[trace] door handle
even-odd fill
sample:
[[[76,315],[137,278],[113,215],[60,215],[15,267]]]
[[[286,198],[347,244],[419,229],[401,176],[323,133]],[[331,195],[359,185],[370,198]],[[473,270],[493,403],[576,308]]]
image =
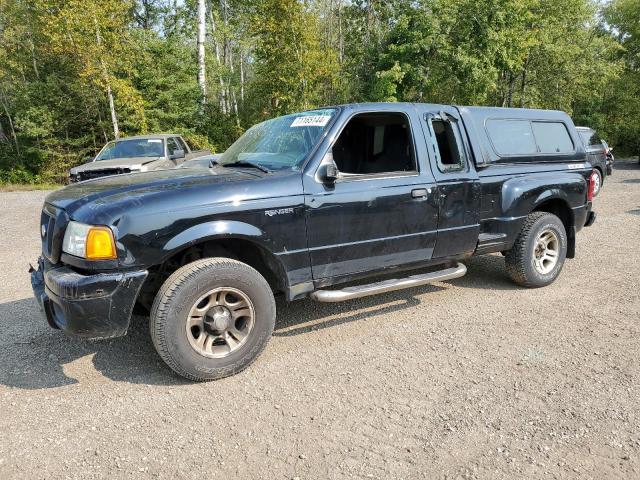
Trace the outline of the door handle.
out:
[[[425,188],[421,188],[419,189],[415,189],[411,191],[411,194],[412,198],[423,198],[427,197],[427,196],[430,191],[430,188],[429,190]]]

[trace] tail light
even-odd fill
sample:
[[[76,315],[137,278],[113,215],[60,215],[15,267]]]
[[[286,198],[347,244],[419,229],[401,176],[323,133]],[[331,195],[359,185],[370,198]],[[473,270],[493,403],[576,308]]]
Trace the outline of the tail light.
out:
[[[589,178],[587,194],[587,201],[591,201],[593,200],[595,187],[596,177],[598,174],[594,171],[593,170]]]

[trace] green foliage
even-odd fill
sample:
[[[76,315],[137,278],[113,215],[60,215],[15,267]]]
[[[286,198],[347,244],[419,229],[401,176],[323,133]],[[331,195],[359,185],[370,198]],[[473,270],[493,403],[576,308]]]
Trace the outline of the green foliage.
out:
[[[323,103],[327,98],[325,94],[326,87],[334,83],[335,71],[332,67],[334,53],[321,49],[318,19],[305,9],[305,5],[297,0],[260,0],[252,17],[252,33],[255,39],[255,79],[252,85],[251,96],[255,119],[262,119],[311,107]]]
[[[619,151],[640,152],[640,0],[612,0],[601,7],[592,0],[329,0],[208,0],[206,20],[206,104],[201,106],[197,77],[195,0],[0,0],[0,183],[33,183],[64,180],[70,167],[81,162],[114,136],[116,120],[122,136],[160,131],[182,133],[194,147],[222,151],[254,122],[292,111],[351,101],[415,101],[562,109],[573,115],[576,123],[596,127]]]
[[[605,18],[612,27],[622,48],[619,54],[626,67],[624,72],[620,77],[613,80],[603,101],[603,110],[606,114],[608,131],[614,145],[618,145],[629,153],[637,154],[640,161],[640,0],[613,0],[605,10]]]
[[[403,79],[405,74],[397,61],[387,70],[377,71],[371,87],[371,97],[379,101],[390,102],[394,102],[398,100],[396,95],[397,95],[398,86]]]

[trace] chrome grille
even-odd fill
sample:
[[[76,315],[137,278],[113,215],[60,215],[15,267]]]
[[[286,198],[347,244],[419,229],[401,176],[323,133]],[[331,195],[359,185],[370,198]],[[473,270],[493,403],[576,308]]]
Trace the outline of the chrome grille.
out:
[[[80,181],[88,180],[101,177],[122,174],[131,173],[130,168],[112,168],[110,169],[92,170],[82,171],[77,174],[77,180]]]
[[[45,257],[54,264],[58,262],[60,258],[64,230],[68,222],[68,217],[64,211],[56,208],[49,204],[45,204],[41,213],[40,230],[42,245],[42,252]]]
[[[51,257],[53,234],[55,226],[55,214],[50,213],[45,206],[42,212],[41,217],[41,226],[40,231],[42,243],[42,251],[45,256],[50,259]]]

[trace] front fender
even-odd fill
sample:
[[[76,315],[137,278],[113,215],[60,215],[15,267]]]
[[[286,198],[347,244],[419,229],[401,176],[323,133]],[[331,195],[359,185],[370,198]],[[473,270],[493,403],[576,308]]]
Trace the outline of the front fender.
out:
[[[277,246],[265,232],[256,226],[239,221],[229,220],[219,220],[202,223],[192,226],[174,236],[164,245],[162,262],[193,245],[211,241],[230,239],[238,241],[242,240],[248,242],[259,250],[267,268],[274,275],[274,279],[284,288],[300,282],[298,278],[299,272],[289,269],[283,262],[283,257],[277,253]],[[242,250],[237,252],[238,256],[242,261]],[[260,271],[259,267],[248,262],[252,266]],[[307,266],[302,270],[309,270]]]
[[[240,238],[250,240],[268,250],[271,251],[271,242],[263,231],[254,225],[238,221],[224,220],[217,220],[192,226],[173,237],[164,245],[163,250],[167,258],[176,252],[195,244],[210,240],[230,238]]]

